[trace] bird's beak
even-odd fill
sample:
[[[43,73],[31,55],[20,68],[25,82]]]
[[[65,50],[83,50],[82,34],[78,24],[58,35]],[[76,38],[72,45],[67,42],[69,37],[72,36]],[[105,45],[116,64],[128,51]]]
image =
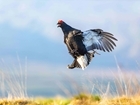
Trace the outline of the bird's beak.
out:
[[[57,23],[57,27],[60,27],[60,25],[61,24]]]

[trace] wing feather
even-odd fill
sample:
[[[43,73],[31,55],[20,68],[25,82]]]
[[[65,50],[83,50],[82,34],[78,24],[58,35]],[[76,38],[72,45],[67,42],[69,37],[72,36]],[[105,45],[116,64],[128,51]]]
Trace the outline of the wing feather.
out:
[[[117,39],[112,36],[105,33],[102,34],[106,35],[104,36],[110,38],[117,41]]]
[[[109,52],[109,48],[108,48],[106,40],[102,40],[102,42],[106,50]]]
[[[105,39],[107,40],[111,48],[114,49],[114,46],[116,46],[116,44],[113,41],[108,38]],[[112,44],[114,44],[112,45]],[[115,45],[113,46],[113,45]]]
[[[105,53],[105,48],[103,43],[104,42],[100,41],[100,46],[102,51],[103,50]],[[96,48],[95,47],[95,49],[96,49]]]
[[[114,35],[108,32],[104,32],[103,30],[99,29],[92,29],[84,32],[83,33],[83,42],[87,50],[87,51],[97,49],[97,50],[101,50],[105,52],[106,51],[110,52],[111,51],[113,50],[116,45],[114,41],[117,41],[117,39],[113,36]]]
[[[113,51],[111,50],[115,48],[112,48],[111,44],[109,43],[111,42],[109,42],[105,39],[107,43],[106,43],[110,51]]]
[[[109,42],[115,46],[117,45],[108,37],[105,38],[109,41]]]

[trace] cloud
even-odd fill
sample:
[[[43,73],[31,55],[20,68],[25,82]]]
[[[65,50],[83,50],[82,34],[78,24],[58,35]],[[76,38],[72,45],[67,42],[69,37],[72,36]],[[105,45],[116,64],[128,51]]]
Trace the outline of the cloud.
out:
[[[10,25],[12,27],[19,29],[30,29],[31,31],[38,32],[42,35],[44,35],[48,38],[59,41],[62,40],[62,32],[57,28],[56,24],[58,20],[59,19],[63,19],[71,25],[78,28],[82,30],[85,30],[93,27],[94,28],[100,28],[106,31],[108,31],[114,34],[118,38],[119,42],[117,42],[119,49],[123,48],[127,45],[131,43],[131,47],[133,48],[133,41],[136,40],[139,35],[139,31],[140,15],[139,17],[140,12],[139,1],[110,1],[112,0],[104,1],[103,0],[99,1],[94,0],[84,1],[81,2],[80,0],[75,1],[75,0],[70,1],[60,0],[61,1],[55,0],[54,1],[48,0],[41,0],[43,1],[36,0],[24,1],[12,0],[8,1],[1,0],[0,3],[0,23],[3,24],[5,23]],[[129,41],[132,40],[132,42]]]

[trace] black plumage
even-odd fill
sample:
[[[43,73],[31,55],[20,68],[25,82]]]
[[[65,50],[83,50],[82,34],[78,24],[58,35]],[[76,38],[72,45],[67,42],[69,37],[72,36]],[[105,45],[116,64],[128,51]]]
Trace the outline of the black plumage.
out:
[[[109,52],[113,50],[116,45],[113,40],[116,40],[117,42],[117,39],[113,37],[114,36],[110,33],[102,31],[104,30],[98,29],[91,29],[84,32],[83,32],[80,30],[74,28],[65,23],[64,21],[60,20],[59,20],[57,24],[62,30],[64,34],[64,42],[67,46],[68,50],[70,54],[74,59],[73,63],[70,65],[68,65],[68,68],[73,69],[71,68],[75,68],[75,67],[84,69],[90,62],[92,59],[93,56],[94,58],[95,49],[105,51],[103,52],[107,51]],[[90,52],[91,51],[93,52]]]
[[[66,44],[70,54],[75,58],[80,55],[85,55],[83,54],[87,53],[87,51],[85,47],[85,46],[82,41],[83,39],[82,32],[80,30],[73,28],[64,22],[62,22],[59,27],[61,27],[62,30],[64,34],[64,43]]]

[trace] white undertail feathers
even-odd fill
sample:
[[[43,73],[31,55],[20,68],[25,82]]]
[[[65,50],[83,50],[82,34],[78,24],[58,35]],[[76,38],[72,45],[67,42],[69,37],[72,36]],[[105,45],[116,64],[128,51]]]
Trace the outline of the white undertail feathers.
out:
[[[77,61],[80,65],[83,71],[87,66],[88,64],[88,59],[86,55],[86,54],[83,56],[79,56],[77,59]]]

